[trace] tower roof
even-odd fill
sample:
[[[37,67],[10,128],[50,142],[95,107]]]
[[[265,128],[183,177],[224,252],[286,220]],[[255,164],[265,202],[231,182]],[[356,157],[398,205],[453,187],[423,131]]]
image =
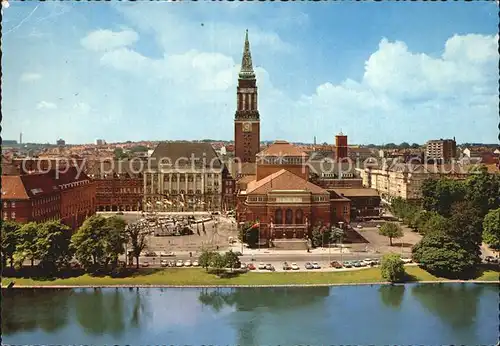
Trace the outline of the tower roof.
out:
[[[251,52],[250,51],[250,46],[248,38],[248,30],[246,30],[244,48],[242,60],[240,73],[239,74],[239,78],[242,79],[255,79],[255,75],[252,64]]]

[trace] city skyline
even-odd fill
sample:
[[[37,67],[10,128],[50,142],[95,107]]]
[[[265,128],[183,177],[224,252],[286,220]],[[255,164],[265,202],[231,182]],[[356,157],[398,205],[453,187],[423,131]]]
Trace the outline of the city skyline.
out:
[[[428,139],[457,137],[457,142],[498,142],[498,80],[491,71],[497,68],[497,7],[495,3],[392,4],[388,3],[306,4],[190,3],[118,3],[114,4],[16,3],[4,10],[4,66],[3,139],[17,139],[21,131],[26,142],[52,142],[61,137],[68,143],[91,143],[102,137],[108,142],[155,140],[233,139],[233,121],[236,108],[236,88],[245,32],[248,27],[254,67],[257,75],[262,140],[284,139],[293,142],[312,142],[315,135],[318,143],[333,143],[334,136],[341,130],[348,135],[350,143],[425,143]],[[446,15],[436,13],[436,7],[446,11]]]

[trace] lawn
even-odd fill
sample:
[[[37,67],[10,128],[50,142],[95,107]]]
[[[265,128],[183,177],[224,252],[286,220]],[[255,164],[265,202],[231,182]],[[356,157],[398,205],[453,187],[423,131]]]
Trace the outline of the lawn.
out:
[[[171,268],[167,269],[145,269],[127,278],[94,277],[87,275],[72,278],[62,279],[38,280],[26,278],[2,278],[2,286],[8,285],[11,281],[15,281],[16,286],[43,286],[58,285],[79,286],[92,285],[96,286],[119,285],[174,285],[178,286],[229,285],[265,285],[336,284],[365,283],[372,283],[384,281],[381,277],[379,268],[371,268],[360,270],[332,272],[311,272],[247,273],[231,278],[219,278],[212,274],[207,273],[202,269],[183,269]],[[441,281],[446,279],[436,277],[415,266],[406,268],[406,272],[412,281]],[[487,270],[475,280],[494,281],[499,280],[499,271]]]

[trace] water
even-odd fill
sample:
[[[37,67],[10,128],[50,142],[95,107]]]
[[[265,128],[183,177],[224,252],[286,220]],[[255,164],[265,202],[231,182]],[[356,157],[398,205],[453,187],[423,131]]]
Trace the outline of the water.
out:
[[[358,286],[299,288],[184,289],[82,289],[64,290],[42,289],[15,289],[9,292],[3,290],[2,329],[3,343],[20,345],[33,344],[140,345],[295,345],[299,344],[318,345],[363,344],[436,345],[440,344],[495,345],[498,338],[499,298],[497,285],[462,284],[415,284],[403,286]]]

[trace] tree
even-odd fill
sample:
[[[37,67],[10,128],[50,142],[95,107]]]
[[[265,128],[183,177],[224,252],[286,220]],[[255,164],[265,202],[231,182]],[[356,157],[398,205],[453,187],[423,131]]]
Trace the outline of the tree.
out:
[[[395,238],[399,238],[403,237],[403,233],[402,229],[397,223],[389,222],[388,223],[384,223],[380,228],[379,230],[379,234],[385,236],[389,237],[390,241],[390,246],[392,246],[392,239]]]
[[[136,260],[136,268],[139,268],[139,258],[141,253],[147,246],[146,235],[147,237],[147,231],[141,224],[137,223],[133,223],[126,226],[125,231],[131,244],[132,250],[132,255]]]
[[[402,142],[399,147],[402,149],[408,149],[410,148],[410,144],[406,142]]]
[[[438,180],[426,179],[422,184],[423,208],[428,211],[434,211],[445,217],[449,217],[451,214],[451,209],[453,204],[464,199],[466,192],[465,185],[459,181],[447,178],[436,179]]]
[[[381,264],[381,268],[380,266],[382,278],[392,283],[396,282],[400,282],[404,280],[405,275],[405,271],[403,262],[398,254],[388,253],[390,254],[386,254],[382,257]]]
[[[423,268],[433,274],[444,277],[455,278],[466,276],[476,267],[476,256],[460,246],[452,237],[444,232],[433,232],[425,235],[413,248],[412,253],[413,259]]]
[[[11,221],[2,221],[1,230],[1,245],[2,265],[5,269],[7,262],[8,258],[12,269],[14,265],[14,255],[16,250],[16,246],[18,242],[17,234],[19,229],[21,225],[15,222]]]
[[[482,233],[482,218],[480,214],[480,210],[469,202],[463,201],[454,204],[452,207],[452,215],[449,220],[449,226],[447,230],[447,234],[450,235],[459,246],[464,249],[471,255],[475,256],[476,265],[481,263],[480,255],[481,257]]]
[[[435,212],[426,212],[422,217],[422,218],[417,221],[419,223],[418,228],[419,232],[424,235],[427,234],[438,231],[444,232],[448,226],[448,219],[442,216]]]
[[[412,149],[419,149],[420,147],[421,146],[417,143],[413,143],[411,146]]]
[[[201,254],[199,257],[199,263],[201,267],[206,269],[207,272],[210,265],[210,260],[213,253],[212,251],[208,251],[207,249],[203,249]]]
[[[240,261],[237,255],[231,250],[224,254],[224,261],[225,267],[228,267],[232,269],[235,268],[239,267],[240,263]]]
[[[14,257],[15,262],[20,266],[28,258],[31,262],[31,266],[35,265],[34,264],[34,260],[37,259],[37,237],[39,225],[34,222],[30,222],[21,226],[17,231],[16,237],[18,240]]]
[[[105,218],[98,215],[94,215],[84,221],[83,225],[71,236],[71,247],[75,254],[75,256],[81,265],[88,270],[92,268],[97,269],[97,267],[104,267],[109,260],[107,251],[109,247],[107,236],[110,230],[110,229]]]
[[[331,240],[335,242],[335,246],[337,243],[337,242],[341,242],[342,243],[344,236],[344,230],[343,230],[340,228],[333,228],[330,234]]]
[[[210,256],[209,265],[211,267],[217,269],[215,270],[220,270],[224,268],[226,265],[225,259],[224,256],[217,252],[212,252]]]
[[[483,223],[483,239],[485,243],[489,245],[492,249],[496,251],[500,251],[500,208],[491,211],[485,216]]]
[[[465,181],[466,193],[465,199],[471,203],[477,208],[478,208],[482,217],[483,217],[487,214],[489,210],[500,208],[500,175],[496,174],[489,174],[484,166],[481,169],[481,173],[472,175]]]
[[[37,255],[40,261],[40,266],[45,269],[51,272],[62,268],[68,265],[73,255],[72,250],[70,246],[71,242],[71,228],[60,223],[60,221],[49,221],[40,225],[39,231],[36,244],[37,248]]]
[[[107,231],[105,245],[105,253],[106,253],[110,263],[112,263],[113,267],[116,267],[117,265],[119,255],[125,253],[124,245],[128,242],[127,235],[125,232],[126,224],[125,220],[123,218],[116,216],[111,217],[106,219]]]

